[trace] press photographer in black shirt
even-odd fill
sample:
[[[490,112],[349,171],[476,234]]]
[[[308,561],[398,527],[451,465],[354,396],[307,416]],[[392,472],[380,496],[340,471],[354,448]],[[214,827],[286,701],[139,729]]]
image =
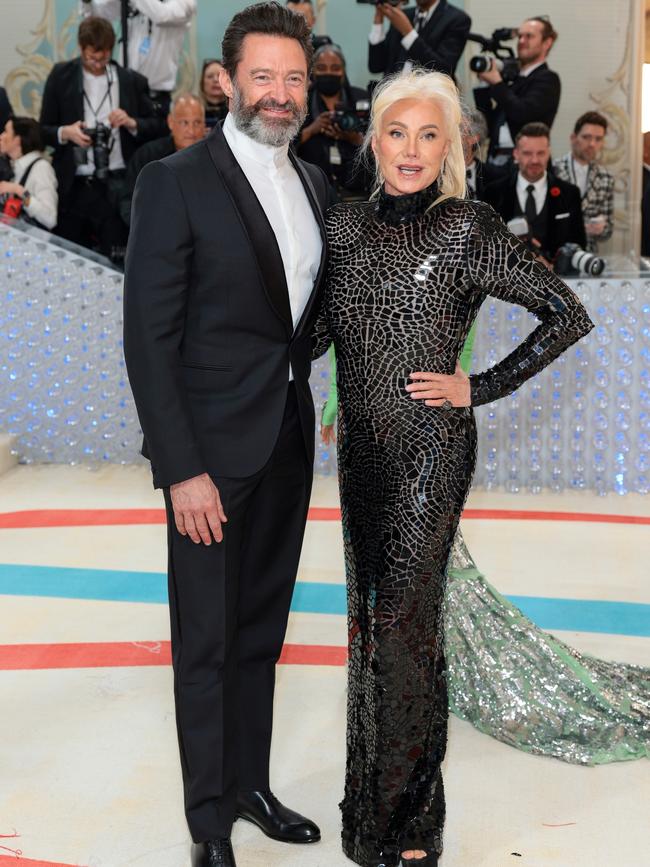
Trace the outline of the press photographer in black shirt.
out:
[[[367,91],[349,84],[347,79],[345,58],[340,47],[327,43],[315,52],[312,71],[312,84],[308,97],[308,114],[300,134],[297,152],[300,158],[321,168],[342,198],[349,194],[360,194],[368,192],[370,180],[367,170],[358,164],[357,158],[364,138],[365,124],[369,110],[369,95]]]
[[[559,106],[561,87],[559,76],[547,67],[546,59],[558,35],[547,17],[533,17],[523,22],[518,31],[517,55],[520,65],[519,75],[513,80],[505,82],[495,63],[487,71],[478,73],[478,77],[486,86],[474,88],[475,104],[485,114],[488,122],[490,139],[489,161],[497,165],[502,165],[510,161],[516,137],[523,126],[532,122],[540,122],[551,128]]]

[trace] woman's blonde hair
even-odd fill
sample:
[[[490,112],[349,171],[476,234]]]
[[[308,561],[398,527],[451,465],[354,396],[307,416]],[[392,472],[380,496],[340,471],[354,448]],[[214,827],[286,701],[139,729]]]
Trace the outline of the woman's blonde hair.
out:
[[[462,115],[462,108],[457,87],[450,77],[442,73],[429,71],[422,68],[416,68],[407,73],[396,73],[384,79],[375,89],[372,101],[369,126],[362,149],[368,158],[370,152],[373,138],[378,139],[383,115],[389,107],[399,100],[406,99],[430,100],[436,103],[442,111],[445,121],[445,132],[450,144],[448,153],[443,162],[438,181],[440,194],[434,205],[450,197],[464,198],[466,193],[466,169],[461,137]],[[375,175],[378,188],[384,181],[378,161],[375,159]]]

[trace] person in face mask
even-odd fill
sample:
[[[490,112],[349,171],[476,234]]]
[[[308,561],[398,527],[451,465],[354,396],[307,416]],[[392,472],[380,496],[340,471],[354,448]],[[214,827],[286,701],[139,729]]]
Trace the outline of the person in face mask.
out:
[[[297,143],[298,157],[321,167],[342,198],[357,197],[368,192],[370,180],[366,170],[357,165],[356,158],[363,143],[365,127],[364,121],[369,107],[369,95],[366,90],[350,85],[346,75],[346,61],[341,49],[333,44],[326,44],[315,51],[312,72],[312,84],[308,97],[308,113]],[[343,112],[347,115],[345,120],[340,120]]]

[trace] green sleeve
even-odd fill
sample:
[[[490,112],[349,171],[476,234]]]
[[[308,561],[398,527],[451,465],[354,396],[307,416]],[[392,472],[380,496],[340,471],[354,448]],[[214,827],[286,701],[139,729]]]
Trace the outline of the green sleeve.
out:
[[[459,361],[464,373],[469,374],[471,368],[473,348],[476,330],[476,322],[475,322],[469,332],[461,353]]]
[[[328,426],[334,424],[336,420],[338,404],[338,400],[336,380],[336,361],[333,343],[328,350],[328,356],[330,363],[330,384],[328,397],[323,409],[322,416],[322,424]]]

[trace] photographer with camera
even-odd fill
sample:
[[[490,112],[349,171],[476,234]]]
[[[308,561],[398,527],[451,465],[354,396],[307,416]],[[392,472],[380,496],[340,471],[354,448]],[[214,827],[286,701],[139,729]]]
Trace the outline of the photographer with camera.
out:
[[[332,44],[326,44],[314,53],[312,72],[312,82],[307,101],[308,113],[300,133],[296,151],[300,158],[321,168],[341,196],[345,198],[347,193],[359,194],[368,192],[370,181],[368,174],[357,160],[367,127],[370,105],[368,92],[349,84],[346,74],[346,62],[341,48]]]
[[[394,72],[411,70],[416,64],[453,76],[460,57],[465,47],[472,21],[467,14],[444,0],[416,0],[416,7],[402,10],[400,0],[378,3],[374,0],[357,0],[376,6],[373,26],[369,36],[369,50],[368,67],[370,72],[388,75]],[[388,32],[384,33],[384,18],[390,25]]]
[[[516,136],[524,125],[534,122],[542,123],[551,128],[559,106],[561,87],[559,76],[547,67],[547,57],[558,35],[547,17],[539,16],[525,20],[517,31],[517,58],[519,67],[518,74],[504,76],[499,68],[501,64],[494,58],[485,71],[477,71],[477,76],[483,85],[474,89],[475,102],[478,109],[484,113],[488,122],[490,139],[489,161],[497,165],[504,165],[510,161]],[[475,36],[473,41],[488,41]],[[473,61],[469,66],[474,69]]]
[[[23,117],[11,117],[6,123],[0,137],[0,154],[9,158],[14,177],[9,181],[0,181],[0,210],[6,215],[49,230],[56,226],[58,197],[56,175],[44,152],[44,142],[39,124],[31,118]]]
[[[524,126],[517,135],[513,156],[517,165],[515,171],[485,188],[485,201],[492,205],[513,232],[523,239],[541,262],[552,269],[559,250],[565,245],[572,244],[584,250],[587,243],[581,209],[580,192],[577,187],[558,178],[549,169],[550,151],[550,132],[547,126],[541,123],[531,123]]]
[[[197,9],[196,0],[81,0],[81,15],[102,17],[111,21],[121,21],[126,24],[127,58],[125,65],[145,76],[149,84],[149,93],[156,115],[165,119],[169,113],[172,92],[176,86],[177,75],[185,37]]]
[[[94,238],[100,251],[108,256],[125,242],[125,229],[118,212],[117,205],[126,166],[138,146],[160,135],[160,120],[154,116],[145,77],[132,70],[126,70],[110,60],[116,38],[111,24],[103,18],[83,19],[78,32],[80,56],[72,60],[55,64],[45,84],[40,120],[45,142],[54,148],[53,164],[59,184],[59,209],[57,233],[68,240],[90,247]]]
[[[570,138],[571,151],[560,159],[554,161],[554,171],[558,177],[576,185],[580,190],[582,198],[582,208],[587,238],[587,249],[592,252],[597,252],[598,242],[608,240],[613,232],[614,200],[614,176],[599,163],[609,122],[602,114],[591,110],[578,118]]]

